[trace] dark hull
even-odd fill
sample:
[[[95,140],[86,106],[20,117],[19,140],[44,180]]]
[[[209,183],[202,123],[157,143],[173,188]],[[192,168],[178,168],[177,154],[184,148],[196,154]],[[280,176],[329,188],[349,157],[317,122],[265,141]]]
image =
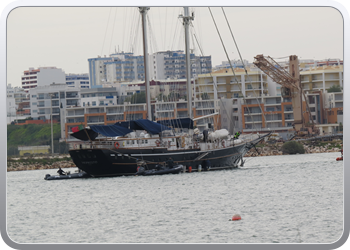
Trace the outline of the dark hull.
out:
[[[85,173],[72,173],[74,174],[62,175],[56,175],[50,176],[52,175],[47,174],[44,179],[47,180],[57,180],[66,179],[83,178],[87,178],[92,177],[89,174]]]
[[[156,169],[151,170],[147,170],[141,173],[137,173],[134,175],[146,176],[153,175],[157,175],[174,174],[179,174],[182,170],[183,172],[183,166],[181,165],[170,168],[169,168],[161,170],[154,170]]]
[[[187,168],[191,167],[193,171],[197,171],[200,164],[204,172],[210,167],[210,170],[236,168],[241,161],[243,156],[256,144],[262,140],[265,136],[263,136],[252,141],[230,147],[201,151],[200,149],[178,150],[167,151],[167,148],[139,149],[125,149],[103,148],[81,149],[70,150],[69,152],[73,161],[77,167],[90,175],[94,177],[106,177],[111,176],[134,175],[137,171],[136,159],[140,160],[144,160],[147,164],[148,169],[154,169],[158,165],[162,165],[171,157],[175,164],[180,164]],[[206,164],[209,161],[210,166]]]

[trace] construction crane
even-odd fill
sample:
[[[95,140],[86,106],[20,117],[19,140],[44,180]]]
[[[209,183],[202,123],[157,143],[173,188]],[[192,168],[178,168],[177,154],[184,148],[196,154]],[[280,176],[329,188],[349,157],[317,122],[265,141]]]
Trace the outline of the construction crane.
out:
[[[281,94],[283,98],[291,98],[292,102],[293,111],[294,119],[294,128],[297,136],[314,135],[319,133],[315,126],[314,122],[311,116],[306,97],[301,85],[300,76],[298,56],[292,54],[289,58],[289,73],[269,56],[265,57],[262,55],[258,55],[253,59],[255,59],[254,64],[277,83],[282,85],[281,90]],[[303,96],[306,104],[306,112],[308,113],[308,117],[303,115]],[[306,126],[306,124],[311,122],[311,126]]]

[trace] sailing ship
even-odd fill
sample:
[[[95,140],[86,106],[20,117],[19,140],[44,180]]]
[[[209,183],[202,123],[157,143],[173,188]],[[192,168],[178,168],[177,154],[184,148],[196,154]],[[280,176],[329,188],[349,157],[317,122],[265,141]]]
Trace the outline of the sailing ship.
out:
[[[182,165],[185,171],[204,171],[236,168],[244,164],[243,156],[258,143],[270,134],[261,135],[257,134],[243,135],[239,138],[230,135],[226,129],[211,131],[205,130],[201,132],[195,127],[192,117],[192,103],[189,43],[189,24],[193,17],[189,14],[188,7],[184,7],[183,23],[185,30],[186,69],[187,89],[188,93],[187,106],[188,118],[152,121],[148,72],[148,63],[146,59],[147,52],[147,32],[145,23],[148,7],[139,7],[143,26],[143,40],[145,72],[147,119],[119,122],[112,125],[92,125],[72,134],[72,136],[84,142],[68,152],[77,167],[93,177],[107,177],[127,175],[134,175],[137,171],[137,162],[141,160],[145,162],[148,170],[156,169],[158,165],[163,165],[171,158],[176,165]]]

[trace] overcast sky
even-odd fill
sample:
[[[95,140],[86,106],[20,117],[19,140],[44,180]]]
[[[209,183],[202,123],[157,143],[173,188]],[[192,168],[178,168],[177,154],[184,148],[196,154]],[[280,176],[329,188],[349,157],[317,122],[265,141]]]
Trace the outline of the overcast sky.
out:
[[[62,69],[67,73],[88,73],[88,58],[107,55],[116,51],[133,52],[137,55],[142,55],[142,40],[141,21],[138,8],[134,7],[19,7],[10,12],[7,22],[7,83],[20,87],[22,72],[31,68],[55,66]],[[332,58],[343,59],[343,21],[341,13],[337,9],[330,7],[225,7],[223,8],[243,59],[252,62],[257,54],[269,55],[274,58],[280,58],[292,55],[297,55],[302,59],[313,59],[318,60]],[[183,12],[183,8],[177,7],[152,7],[148,13],[149,52],[169,50],[184,50],[184,43],[183,30],[179,16]],[[227,59],[208,7],[196,7],[189,10],[194,13],[193,27],[190,32],[195,35],[197,39],[191,38],[191,48],[195,49],[196,55],[212,56],[212,63],[214,67]],[[226,21],[221,7],[211,7],[212,14],[220,32],[230,59],[240,59]]]

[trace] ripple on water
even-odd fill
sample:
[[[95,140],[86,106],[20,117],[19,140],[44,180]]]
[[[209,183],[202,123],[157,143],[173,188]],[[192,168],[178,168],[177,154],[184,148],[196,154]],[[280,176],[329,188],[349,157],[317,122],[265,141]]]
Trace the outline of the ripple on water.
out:
[[[52,182],[42,179],[51,170],[42,170],[19,172],[8,172],[7,177],[7,231],[11,239],[20,243],[113,243],[301,243],[330,243],[336,241],[342,235],[343,221],[343,188],[341,180],[343,176],[343,163],[334,161],[338,153],[322,154],[250,158],[242,169],[162,176],[151,176],[146,178],[132,177],[63,180]],[[241,214],[242,220],[233,222],[228,220],[236,213]]]

